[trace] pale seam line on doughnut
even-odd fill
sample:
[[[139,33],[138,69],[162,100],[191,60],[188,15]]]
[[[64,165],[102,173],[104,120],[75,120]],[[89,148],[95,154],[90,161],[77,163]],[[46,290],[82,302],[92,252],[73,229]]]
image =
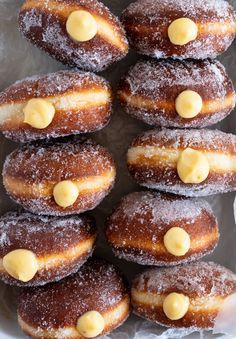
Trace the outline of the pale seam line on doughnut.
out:
[[[190,296],[190,304],[189,311],[194,312],[214,311],[219,309],[222,304],[224,300],[224,297],[218,296],[214,296],[212,297],[208,297],[206,301],[206,297],[201,297],[191,298]],[[166,296],[167,295],[163,294],[162,295],[149,292],[142,291],[138,291],[136,288],[132,288],[131,293],[131,299],[135,302],[139,304],[142,304],[151,307],[151,306],[156,307],[162,307],[164,300]]]
[[[21,195],[22,197],[29,196],[32,198],[38,198],[52,195],[53,186],[57,183],[37,184],[29,184],[22,182],[22,181],[9,176],[5,176],[4,181],[5,185],[8,189],[8,190],[12,192],[18,196]],[[77,185],[79,192],[80,196],[101,191],[107,188],[111,185],[114,180],[115,174],[115,170],[113,169],[99,176],[84,177],[77,180],[71,180]]]
[[[78,259],[80,255],[81,256],[90,251],[92,247],[95,240],[95,239],[94,235],[92,238],[92,235],[89,239],[81,241],[75,246],[66,251],[61,252],[57,251],[61,254],[51,254],[47,256],[39,256],[38,255],[37,260],[39,267],[39,271],[44,270],[53,269],[59,266],[64,265],[68,262],[69,263],[75,259]],[[3,266],[3,261],[0,257],[0,272],[6,272]]]
[[[157,244],[150,241],[142,240],[144,241],[137,241],[128,239],[125,239],[125,245],[123,242],[119,242],[119,240],[114,236],[109,236],[109,240],[112,244],[114,246],[118,246],[122,251],[122,248],[127,248],[125,247],[130,246],[134,249],[137,249],[141,251],[149,251],[153,252],[158,251],[158,255],[164,254],[168,254],[169,256],[169,253],[166,249],[163,243],[159,243]],[[211,245],[213,240],[217,239],[218,237],[218,233],[215,229],[214,232],[204,235],[204,239],[200,236],[196,239],[191,239],[191,250],[195,251],[196,253],[196,250],[200,251],[201,249],[205,249],[205,247]],[[192,256],[195,253],[191,253]]]
[[[198,29],[198,38],[205,37],[206,34],[214,34],[218,36],[221,35],[231,35],[236,33],[236,22],[226,21],[224,22],[210,22],[203,24],[197,23]],[[150,34],[158,32],[160,32],[164,35],[166,32],[167,27],[162,27],[152,26],[150,27],[142,25],[138,24],[140,25],[127,25],[128,29],[136,33],[141,33]]]
[[[142,108],[145,109],[156,109],[154,110],[160,109],[175,110],[175,103],[165,101],[150,99],[145,98],[140,95],[133,95],[121,90],[119,92],[120,96],[127,104],[132,106],[138,109]],[[203,101],[203,108],[197,118],[205,115],[213,113],[230,108],[235,104],[235,95],[234,93],[227,96],[224,101],[220,98],[215,99],[207,101]],[[185,118],[186,122],[190,119],[186,119]],[[178,116],[177,112],[175,116]]]
[[[133,165],[150,165],[155,162],[157,166],[162,168],[166,166],[176,168],[178,160],[181,153],[181,149],[160,148],[156,146],[138,146],[136,147],[131,147],[128,151],[128,157],[127,155],[128,164]],[[214,172],[236,172],[236,155],[229,155],[221,153],[205,151],[202,151],[207,158],[209,162],[210,170]]]
[[[71,5],[73,4],[68,5],[61,3],[60,6],[57,2],[52,0],[48,3],[47,7],[42,8],[40,1],[32,0],[28,0],[22,7],[23,10],[29,10],[32,8],[43,10],[57,15],[62,17],[63,19],[67,19],[72,12],[78,10],[87,10],[83,6],[77,5]],[[126,44],[122,40],[120,36],[117,32],[112,26],[112,23],[108,22],[99,15],[95,14],[96,13],[91,12],[96,21],[98,25],[98,34],[104,39],[110,41],[108,42],[125,52],[128,48]]]
[[[53,97],[41,97],[41,98],[50,102],[55,106],[56,112],[58,111],[67,113],[69,111],[87,109],[95,107],[109,104],[111,101],[111,96],[109,91],[103,90],[99,90],[83,91],[73,92],[70,94],[64,94]],[[19,103],[14,103],[4,104],[0,105],[0,125],[4,125],[4,123],[8,123],[12,120],[14,124],[23,124],[24,118],[23,108],[24,108],[28,101],[29,100]]]
[[[70,327],[68,326],[64,328],[54,329],[48,330],[44,330],[38,327],[36,328],[27,324],[18,313],[18,321],[22,329],[29,334],[33,336],[37,336],[51,338],[84,338],[79,336],[78,332],[75,327]],[[104,331],[106,332],[110,330],[110,327],[115,327],[119,325],[124,319],[128,315],[129,309],[129,298],[125,297],[124,299],[112,308],[114,309],[102,313],[105,321],[105,327]]]

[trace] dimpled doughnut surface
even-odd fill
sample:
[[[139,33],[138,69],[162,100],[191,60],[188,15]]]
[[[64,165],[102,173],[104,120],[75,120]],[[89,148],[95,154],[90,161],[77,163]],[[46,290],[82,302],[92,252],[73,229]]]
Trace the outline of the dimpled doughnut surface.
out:
[[[107,150],[93,141],[74,137],[69,139],[55,142],[49,141],[41,143],[38,142],[25,145],[15,150],[6,158],[3,171],[3,180],[7,192],[13,200],[22,205],[25,209],[37,214],[58,215],[78,214],[88,210],[94,209],[110,191],[113,186],[116,172],[113,160]],[[64,208],[58,205],[55,200],[53,195],[55,186],[62,182],[68,182],[75,186],[78,192],[78,196],[75,202],[70,206]]]
[[[179,328],[191,328],[195,330],[208,329],[213,329],[215,320],[225,299],[236,292],[236,275],[224,267],[211,262],[198,262],[189,265],[177,267],[160,269],[155,268],[147,270],[137,276],[134,280],[132,286],[132,305],[136,314],[149,320],[168,327]],[[163,303],[166,297],[171,293],[180,293],[189,298],[190,304],[187,313],[181,319],[173,321],[166,316],[163,310]]]
[[[102,260],[95,259],[91,259],[74,275],[65,279],[58,283],[47,285],[41,288],[27,288],[21,291],[18,308],[18,317],[19,323],[23,331],[28,335],[35,338],[83,338],[78,332],[76,328],[76,323],[79,317],[91,310],[99,312],[104,317],[105,326],[101,335],[105,335],[123,323],[130,313],[130,301],[128,289],[125,282],[120,274],[114,266]]]
[[[108,220],[106,231],[106,235],[115,255],[126,260],[136,262],[143,265],[170,266],[189,262],[197,259],[213,251],[218,242],[219,233],[216,219],[211,208],[208,203],[202,200],[187,199],[152,191],[145,191],[132,193],[124,197],[118,205]],[[190,247],[186,254],[179,256],[174,255],[169,252],[165,246],[164,242],[164,238],[168,231],[177,227],[185,231],[190,236]]]
[[[233,41],[235,37],[236,29],[236,15],[232,6],[226,0],[188,0],[139,0],[130,4],[124,11],[122,16],[122,20],[128,35],[132,47],[140,53],[157,58],[165,58],[169,57],[180,58],[190,58],[197,59],[214,58],[218,55],[226,51]],[[172,22],[180,18],[187,18],[191,20],[196,24],[198,31],[197,38],[182,46],[176,45],[171,42],[168,35],[168,29]]]
[[[16,141],[24,142],[52,137],[58,137],[73,134],[92,132],[101,129],[108,123],[111,112],[111,90],[108,82],[104,79],[91,73],[87,73],[78,71],[61,71],[54,73],[30,77],[19,81],[3,91],[0,95],[0,129],[6,137]],[[24,121],[24,110],[28,102],[32,99],[42,99],[54,106],[55,114],[50,125],[42,129],[35,128]]]
[[[19,28],[22,33],[29,41],[55,58],[63,63],[72,67],[76,67],[92,71],[102,71],[113,63],[123,58],[128,52],[128,43],[123,28],[118,20],[103,3],[96,0],[43,0],[39,1],[33,0],[26,0],[22,6],[19,15]],[[90,41],[78,42],[71,38],[66,29],[67,21],[71,13],[76,11],[85,11],[91,14],[96,21],[98,29],[96,34]]]
[[[228,134],[217,130],[196,130],[192,129],[188,130],[176,130],[164,129],[162,130],[154,130],[146,132],[136,138],[132,143],[128,151],[127,161],[129,170],[133,178],[141,185],[150,188],[186,196],[204,196],[228,192],[236,190],[236,136],[232,134]],[[209,164],[209,175],[203,182],[196,184],[184,183],[180,178],[177,171],[177,165],[182,152],[188,148],[199,151]]]
[[[9,284],[21,286],[34,286],[43,285],[49,282],[59,280],[77,271],[86,260],[92,254],[96,237],[96,230],[94,222],[90,217],[83,216],[57,217],[42,217],[27,213],[10,212],[0,217],[0,279]],[[39,268],[33,279],[26,283],[24,283],[11,277],[6,271],[3,266],[3,259],[9,252],[22,248],[32,251],[36,256]]]
[[[121,80],[118,91],[118,96],[122,105],[129,114],[151,125],[167,127],[188,128],[202,128],[216,123],[222,120],[232,111],[235,106],[235,93],[233,85],[226,72],[224,67],[220,62],[207,60],[201,61],[187,60],[189,61],[179,61],[175,60],[157,61],[153,60],[151,61],[141,61],[131,68],[126,76]],[[176,104],[176,100],[180,94],[188,90],[193,91],[200,95],[203,103],[200,113],[191,118],[186,118],[182,117],[177,113]]]

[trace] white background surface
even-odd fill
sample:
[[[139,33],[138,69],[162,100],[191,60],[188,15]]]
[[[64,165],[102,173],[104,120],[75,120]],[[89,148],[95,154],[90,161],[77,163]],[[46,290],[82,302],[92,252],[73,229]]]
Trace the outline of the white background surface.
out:
[[[17,80],[30,75],[50,72],[65,68],[65,67],[31,45],[22,38],[17,29],[17,14],[23,0],[0,0],[0,90]],[[132,139],[140,132],[150,127],[129,117],[120,109],[119,105],[115,102],[113,116],[110,124],[102,132],[95,133],[92,137],[103,145],[108,147],[115,159],[118,169],[118,176],[116,185],[114,190],[92,214],[96,217],[98,225],[102,233],[105,218],[111,211],[114,205],[124,194],[139,189],[129,176],[126,168],[125,157],[128,146]],[[233,216],[233,202],[235,193],[208,198],[218,217],[220,227],[221,237],[219,245],[212,256],[206,258],[211,259],[224,265],[236,272],[236,228]],[[16,290],[0,284],[0,339],[15,338],[24,338],[17,324],[15,311],[16,299]],[[157,339],[164,330],[133,315],[127,323],[106,338],[121,339],[133,338],[138,339]],[[105,243],[103,236],[101,235],[98,244],[97,253],[105,258],[109,258],[123,270],[130,280],[142,267],[137,265],[118,260],[113,257],[110,250]],[[139,57],[132,51],[128,58],[112,67],[102,74],[116,87],[118,80]],[[236,42],[220,60],[225,64],[236,86]],[[6,195],[0,180],[0,210],[1,214],[16,207]],[[0,158],[1,168],[5,157],[16,145],[0,136]],[[127,0],[106,0],[105,2],[115,14],[120,15],[122,9],[126,7],[131,1]],[[224,131],[235,133],[236,120],[235,112],[218,126]],[[160,337],[163,339],[175,338],[182,333],[167,333]],[[190,338],[199,338],[201,334],[193,334]],[[212,338],[211,333],[205,333],[205,338]],[[236,1],[230,1],[236,5]]]

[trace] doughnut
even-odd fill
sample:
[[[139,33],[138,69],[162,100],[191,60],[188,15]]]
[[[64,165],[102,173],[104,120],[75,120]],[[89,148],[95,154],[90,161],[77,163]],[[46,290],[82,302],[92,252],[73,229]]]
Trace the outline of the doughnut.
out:
[[[164,60],[160,61],[152,60],[147,62],[142,61],[133,66],[119,84],[118,96],[122,105],[130,115],[139,119],[150,125],[167,127],[186,128],[202,128],[216,123],[224,119],[235,108],[235,92],[232,81],[229,78],[224,67],[220,62],[213,60],[205,60],[201,61],[193,60],[184,61],[172,60]]]
[[[42,287],[28,288],[23,288],[19,296],[18,311],[18,321],[23,331],[28,335],[34,338],[92,338],[109,333],[124,322],[130,314],[130,298],[126,283],[116,268],[112,265],[100,259],[90,259],[76,274],[57,283],[47,285]]]
[[[37,142],[23,145],[11,153],[5,160],[3,171],[3,181],[6,191],[13,200],[30,212],[41,215],[53,215],[58,216],[74,214],[79,214],[88,210],[94,209],[110,191],[113,186],[116,172],[114,163],[110,155],[106,149],[90,140],[81,139],[75,138],[62,141],[52,142],[54,141]]]
[[[91,132],[102,129],[109,121],[111,110],[111,90],[108,82],[104,79],[91,73],[86,73],[78,71],[60,71],[52,74],[35,76],[19,81],[0,93],[0,129],[6,137],[16,141],[24,142],[52,137],[54,138],[67,135]]]
[[[141,185],[149,188],[190,197],[205,196],[221,193],[231,192],[236,190],[236,136],[216,130],[209,130],[205,129],[199,130],[194,129],[186,130],[177,130],[163,129],[149,131],[139,136],[132,142],[127,155],[128,168],[132,177]]]
[[[183,59],[189,58],[198,59],[214,58],[226,51],[233,41],[236,34],[236,14],[234,9],[226,0],[188,0],[139,0],[132,3],[124,10],[121,20],[126,30],[131,46],[139,53],[160,59],[169,57]]]
[[[211,208],[207,202],[201,200],[189,199],[174,196],[152,191],[143,191],[129,194],[123,198],[109,218],[106,227],[106,237],[114,253],[117,257],[143,265],[172,266],[185,263],[196,260],[212,252],[218,243],[219,235],[218,224]]]
[[[0,279],[8,284],[22,286],[37,286],[62,279],[62,278],[78,271],[80,267],[88,258],[92,254],[96,237],[96,230],[94,220],[86,216],[56,217],[41,217],[28,213],[10,212],[0,217]]]
[[[35,0],[25,0],[22,6],[19,15],[19,29],[25,38],[57,60],[71,67],[76,67],[92,71],[102,71],[115,62],[125,57],[128,52],[128,42],[126,38],[125,32],[120,22],[110,11],[105,5],[96,0],[43,0],[39,1]]]
[[[236,275],[224,267],[212,262],[197,262],[184,266],[178,266],[171,268],[152,268],[138,275],[133,281],[131,293],[131,299],[132,305],[136,314],[149,320],[167,327],[180,328],[191,328],[197,330],[209,330],[213,329],[215,320],[226,298],[236,293]]]

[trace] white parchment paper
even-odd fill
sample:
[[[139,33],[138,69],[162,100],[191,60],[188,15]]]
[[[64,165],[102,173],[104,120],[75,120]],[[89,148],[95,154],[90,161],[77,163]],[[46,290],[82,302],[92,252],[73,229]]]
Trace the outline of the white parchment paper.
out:
[[[114,205],[122,196],[139,188],[129,176],[126,167],[125,157],[128,146],[133,138],[142,131],[150,127],[127,116],[115,101],[113,117],[110,124],[101,132],[95,133],[92,137],[110,150],[114,157],[118,168],[118,176],[116,185],[114,190],[96,210],[92,213],[96,218],[101,233],[97,248],[96,253],[111,260],[121,268],[129,279],[133,278],[143,267],[114,258],[104,239],[102,232],[104,221]],[[65,67],[31,45],[21,36],[17,29],[17,16],[22,0],[0,0],[0,91],[17,80],[27,76],[55,71],[66,68]],[[233,213],[233,203],[235,194],[218,196],[208,198],[218,218],[221,235],[220,243],[214,254],[206,258],[206,260],[213,260],[226,266],[236,272],[236,228]],[[187,331],[180,331],[166,330],[133,315],[124,325],[105,338],[108,339],[159,339],[178,338],[190,334],[189,338],[218,338],[222,336],[213,336],[209,333],[195,333],[191,334]],[[16,315],[16,290],[0,283],[0,339],[15,338],[24,338],[17,324]],[[115,89],[118,81],[128,68],[141,57],[130,51],[129,57],[112,67],[102,74],[110,81]],[[236,41],[233,45],[220,59],[226,67],[236,86]],[[0,214],[17,207],[7,197],[0,179]],[[0,136],[0,160],[1,168],[6,155],[12,151],[17,145]],[[117,16],[132,1],[128,0],[103,0]],[[235,132],[236,122],[235,111],[226,120],[217,127],[226,132]],[[230,2],[236,6],[236,0]]]

